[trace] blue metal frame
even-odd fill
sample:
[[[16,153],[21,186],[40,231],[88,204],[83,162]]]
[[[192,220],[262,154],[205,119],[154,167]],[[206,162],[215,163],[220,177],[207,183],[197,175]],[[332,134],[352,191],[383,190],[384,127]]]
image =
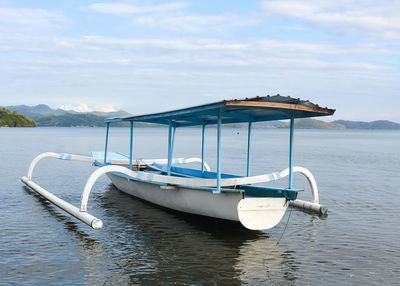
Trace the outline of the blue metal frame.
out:
[[[233,119],[235,119],[234,122],[237,122],[237,120],[244,121],[249,121],[251,118],[251,116],[244,114],[237,113],[229,111],[221,111],[221,116],[223,117],[227,117]],[[204,111],[199,114],[202,115],[207,115],[214,116],[218,116],[218,111],[212,110],[208,111]],[[220,110],[222,109],[217,109]],[[229,120],[228,118],[227,120]]]
[[[289,185],[288,189],[292,189],[293,185],[293,142],[294,124],[294,116],[292,116],[290,120],[290,127],[289,152]]]
[[[129,168],[132,170],[133,151],[133,121],[131,121],[130,124],[130,149],[129,164]]]
[[[122,119],[126,121],[132,120],[137,121],[150,121],[154,119],[163,118],[174,117],[188,114],[192,114],[197,112],[201,112],[202,113],[203,111],[215,109],[223,107],[225,102],[221,101],[213,104],[210,104],[188,108],[178,110],[167,112],[153,114],[137,116],[133,116],[124,118]]]
[[[171,138],[172,134],[172,122],[170,119],[169,123],[168,136],[168,159],[167,170],[167,174],[170,175],[171,161],[171,148],[172,142]]]
[[[252,121],[249,121],[248,126],[248,138],[247,155],[247,171],[246,173],[248,178],[250,175],[250,159],[251,143],[251,137],[252,125]]]
[[[248,116],[246,118],[240,119],[231,117],[229,118],[222,119],[222,124],[239,123],[245,123],[249,121],[249,117],[254,122],[259,122],[277,120],[285,120],[291,118],[286,114],[280,114],[282,115],[270,116],[268,118]],[[178,122],[176,123],[177,127],[183,127],[198,126],[203,124],[188,121],[184,123],[180,123]],[[206,123],[206,125],[212,125],[217,124],[217,119],[208,119],[206,120],[202,119],[201,121]],[[148,122],[157,123],[159,122],[151,121],[144,121],[142,122]],[[141,120],[136,120],[139,121]]]
[[[221,144],[221,109],[218,110],[217,131],[217,188],[215,192],[216,193],[221,193],[221,154],[220,150]]]
[[[201,160],[201,171],[203,175],[204,172],[204,157],[205,141],[205,126],[207,125],[203,124],[202,127],[202,141],[201,145],[202,143]]]
[[[172,120],[171,119],[169,124],[168,143],[168,160],[167,171],[167,175],[170,176],[171,174],[171,169],[173,153],[174,143],[175,137],[176,127]]]
[[[217,173],[216,171],[217,184],[216,188],[213,188],[213,193],[219,194],[226,189],[221,189],[221,178],[225,178],[221,171],[221,135],[222,133],[221,124],[232,123],[248,122],[247,168],[245,173],[250,177],[251,149],[251,141],[252,125],[254,122],[286,119],[290,119],[289,168],[289,186],[285,191],[293,191],[293,153],[294,119],[297,118],[322,116],[331,115],[336,111],[320,107],[307,101],[294,100],[295,103],[289,103],[294,99],[280,97],[271,101],[279,103],[284,98],[284,105],[267,105],[238,103],[236,100],[226,101],[222,101],[210,104],[166,112],[146,115],[106,119],[107,129],[104,156],[104,165],[107,165],[107,157],[109,130],[110,122],[130,121],[130,144],[129,167],[132,170],[133,152],[133,131],[134,121],[164,124],[169,125],[168,136],[168,156],[167,173],[169,177],[174,171],[174,166],[172,168],[175,133],[177,127],[202,125],[202,138],[201,171],[202,176],[205,177],[208,172],[204,172],[205,126],[211,124],[217,124]],[[255,102],[269,101],[268,97],[262,98],[245,99],[244,101]],[[308,108],[300,108],[297,106],[304,106]]]
[[[107,125],[106,132],[105,146],[104,157],[104,164],[106,164],[107,157],[108,141],[109,133],[109,129],[110,123],[108,122],[105,124]]]
[[[173,159],[174,144],[175,140],[176,126],[173,122],[172,136],[171,151],[171,159]]]

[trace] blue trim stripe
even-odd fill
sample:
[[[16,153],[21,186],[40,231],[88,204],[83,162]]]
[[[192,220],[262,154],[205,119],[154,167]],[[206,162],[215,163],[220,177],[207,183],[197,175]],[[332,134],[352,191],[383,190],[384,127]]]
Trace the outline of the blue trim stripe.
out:
[[[275,173],[278,179],[281,179],[280,173],[278,172]]]
[[[182,163],[185,164],[186,162],[185,158],[182,158]]]
[[[62,159],[64,155],[64,153],[60,153],[60,154],[58,158],[58,159]]]
[[[153,178],[153,174],[152,173],[148,173],[148,176],[147,181],[151,182]]]
[[[67,154],[66,158],[64,159],[66,160],[70,160],[72,155],[71,154]]]
[[[173,163],[176,164],[180,163],[179,162],[179,159],[175,158],[174,160],[173,158]]]
[[[271,181],[274,181],[275,179],[273,175],[274,174],[268,174],[269,177]]]

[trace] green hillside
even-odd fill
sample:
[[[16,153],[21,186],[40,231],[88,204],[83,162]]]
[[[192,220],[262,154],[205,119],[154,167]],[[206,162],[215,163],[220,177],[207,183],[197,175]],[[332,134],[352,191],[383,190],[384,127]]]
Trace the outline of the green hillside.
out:
[[[56,126],[60,127],[61,126],[65,127],[84,126],[105,126],[104,119],[105,118],[90,114],[74,114],[69,113],[57,116],[55,115],[42,117],[37,119],[38,126]]]
[[[38,126],[45,126],[47,127],[52,126],[63,127],[86,126],[94,127],[95,126],[105,126],[104,119],[108,117],[126,116],[131,114],[121,110],[113,112],[101,112],[97,111],[82,113],[69,110],[55,109],[51,109],[48,105],[40,104],[35,106],[17,105],[7,107],[6,108],[32,118],[37,122]],[[115,126],[129,126],[130,123],[124,122],[112,124]]]
[[[88,113],[67,113],[62,115],[56,116],[56,115],[41,117],[36,119],[38,126],[51,127],[49,126],[62,127],[81,127],[85,126],[92,127],[102,127],[107,125],[104,122],[105,117],[103,117]],[[129,122],[118,122],[113,124],[113,126],[118,127],[125,127],[129,126]]]
[[[33,120],[14,111],[14,112],[11,111],[5,108],[0,108],[0,127],[35,127],[37,123]]]

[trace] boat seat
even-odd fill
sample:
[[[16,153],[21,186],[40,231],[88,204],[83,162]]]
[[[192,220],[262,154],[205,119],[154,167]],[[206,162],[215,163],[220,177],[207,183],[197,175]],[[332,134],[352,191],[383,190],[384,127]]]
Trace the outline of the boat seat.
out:
[[[161,172],[161,174],[166,174],[167,172],[167,165],[164,165],[156,163],[151,163],[153,164],[147,164],[146,166],[151,169]],[[179,173],[181,172],[176,172],[174,171],[174,167],[171,167],[171,175],[173,175],[183,177],[192,177],[192,176],[185,174]]]
[[[107,152],[107,159],[127,160],[129,160],[129,157],[121,153],[117,152]],[[93,158],[97,160],[101,160],[104,159],[104,152],[102,151],[95,151],[91,152]]]
[[[194,169],[179,167],[171,166],[171,174],[176,176],[192,178],[199,178],[216,179],[217,177],[217,173],[215,172],[203,171]],[[147,167],[154,170],[162,172],[164,174],[168,173],[167,172],[167,165],[164,165],[156,163],[151,163],[153,164],[148,164]],[[229,178],[237,178],[241,176],[239,176],[230,174],[222,173],[221,172],[221,177],[222,179]]]

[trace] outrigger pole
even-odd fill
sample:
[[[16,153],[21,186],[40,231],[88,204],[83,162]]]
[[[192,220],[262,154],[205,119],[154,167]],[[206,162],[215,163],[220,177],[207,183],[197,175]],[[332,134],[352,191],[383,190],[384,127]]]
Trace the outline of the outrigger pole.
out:
[[[97,159],[101,159],[101,157],[90,157],[86,156],[62,153],[46,152],[39,155],[33,159],[29,167],[27,176],[23,176],[20,180],[43,197],[61,209],[95,229],[101,228],[103,224],[101,220],[92,215],[87,212],[87,205],[90,192],[94,184],[101,175],[111,172],[118,172],[134,178],[138,176],[140,172],[136,172],[119,165],[123,165],[128,164],[130,158],[122,159],[109,158],[109,164],[98,169],[88,178],[83,192],[81,198],[80,209],[56,196],[38,185],[32,179],[34,169],[38,162],[46,158],[55,158],[61,160],[86,162],[91,163],[96,163]],[[197,162],[201,163],[200,158],[177,158],[177,162],[181,164],[186,163]],[[154,159],[150,160],[141,160],[141,164],[149,164],[155,163],[164,164],[168,162],[164,159]],[[209,165],[205,162],[203,162],[204,166],[207,171],[210,171]],[[167,177],[169,180],[173,181],[174,177]],[[167,184],[173,182],[166,181]],[[140,164],[137,164],[138,168]]]

